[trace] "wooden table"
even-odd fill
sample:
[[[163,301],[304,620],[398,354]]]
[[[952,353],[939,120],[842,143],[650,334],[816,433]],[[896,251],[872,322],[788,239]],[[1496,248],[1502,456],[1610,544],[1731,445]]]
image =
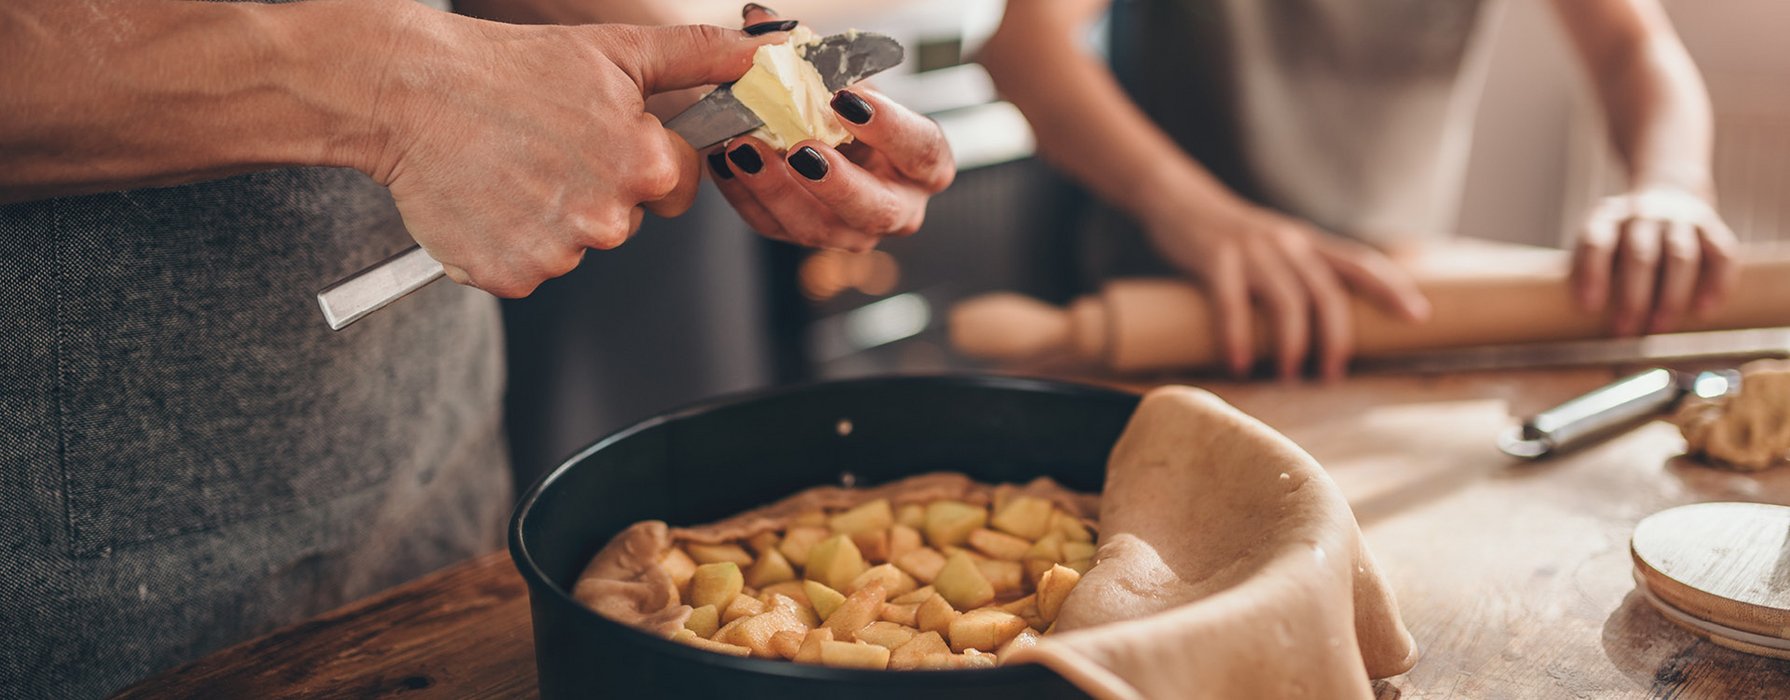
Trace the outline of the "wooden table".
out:
[[[1609,371],[1471,373],[1444,377],[1359,377],[1334,385],[1206,384],[1217,393],[1289,435],[1321,460],[1351,500],[1375,556],[1393,582],[1405,618],[1424,657],[1410,673],[1374,684],[1380,698],[1790,697],[1790,663],[1748,656],[1699,640],[1656,614],[1634,594],[1627,540],[1638,519],[1673,505],[1703,501],[1734,500],[1790,504],[1790,468],[1754,475],[1710,470],[1678,457],[1683,445],[1672,427],[1659,422],[1573,455],[1542,463],[1518,464],[1494,451],[1493,438],[1514,413],[1530,413],[1611,380]],[[533,697],[536,681],[525,587],[504,553],[493,553],[310,621],[234,647],[138,684],[124,693],[127,697]]]

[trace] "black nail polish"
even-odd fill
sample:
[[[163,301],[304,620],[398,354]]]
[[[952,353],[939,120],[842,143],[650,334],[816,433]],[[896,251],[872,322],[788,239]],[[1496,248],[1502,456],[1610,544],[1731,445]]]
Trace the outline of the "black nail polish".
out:
[[[819,181],[829,173],[829,166],[827,162],[814,148],[805,146],[787,157],[787,161],[799,174],[812,181]]]
[[[750,25],[744,29],[745,33],[752,36],[757,36],[775,32],[784,32],[792,30],[800,23],[796,20],[776,20]]]
[[[766,14],[773,17],[778,16],[778,13],[773,9],[757,3],[747,3],[742,9],[742,18],[751,15],[755,10]]]
[[[874,115],[874,110],[869,103],[856,94],[846,90],[839,90],[830,102],[833,110],[842,117],[855,124],[866,124]]]
[[[731,179],[735,176],[728,167],[726,163],[726,158],[723,151],[716,151],[707,156],[708,162],[717,180],[726,180]]]
[[[757,174],[763,167],[764,163],[756,149],[749,145],[744,145],[728,153],[728,159],[748,174]]]

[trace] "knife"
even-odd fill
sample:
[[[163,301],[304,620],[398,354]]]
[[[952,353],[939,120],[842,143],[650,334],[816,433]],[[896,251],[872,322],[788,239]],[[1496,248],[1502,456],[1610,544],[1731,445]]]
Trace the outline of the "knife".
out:
[[[1651,419],[1673,409],[1687,394],[1710,399],[1738,391],[1741,376],[1737,370],[1717,370],[1692,373],[1660,368],[1653,368],[1624,378],[1535,415],[1499,437],[1498,448],[1510,456],[1533,460],[1584,445]]]
[[[445,276],[443,266],[418,245],[408,249],[325,287],[315,295],[327,323],[334,330],[341,330],[361,318]],[[891,37],[875,33],[852,31],[824,38],[809,48],[805,57],[817,70],[828,91],[836,91],[901,63],[904,55],[903,47]],[[762,126],[762,121],[732,95],[731,84],[716,88],[692,106],[664,123],[666,127],[682,137],[698,151]]]

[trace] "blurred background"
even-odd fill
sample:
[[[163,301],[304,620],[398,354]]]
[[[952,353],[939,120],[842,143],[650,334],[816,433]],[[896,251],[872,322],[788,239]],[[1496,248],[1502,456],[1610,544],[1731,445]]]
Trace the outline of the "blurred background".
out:
[[[825,34],[855,28],[891,34],[909,48],[906,64],[875,79],[878,88],[941,123],[961,167],[956,184],[932,200],[922,232],[863,255],[806,251],[752,235],[711,188],[688,215],[672,221],[648,219],[639,236],[618,250],[588,257],[573,273],[543,285],[531,298],[505,302],[510,374],[507,408],[515,477],[522,487],[595,438],[654,413],[714,395],[774,384],[893,371],[939,371],[972,366],[948,354],[941,321],[951,301],[985,291],[1008,288],[1058,302],[1077,294],[1069,227],[1089,200],[1032,156],[1032,136],[1019,112],[1001,100],[972,55],[1001,19],[1003,0],[870,0],[859,2],[776,0],[775,8]],[[1596,103],[1550,9],[1540,0],[1510,0],[1486,4],[1493,45],[1456,232],[1467,237],[1560,246],[1596,197],[1614,191],[1619,172],[1605,143]],[[1790,3],[1783,0],[1664,1],[1707,82],[1716,112],[1715,176],[1723,215],[1744,241],[1790,237],[1790,71],[1790,52],[1781,51],[1782,29],[1790,26]],[[1113,17],[1088,38],[1095,47],[1124,46],[1126,0],[1116,1]],[[738,24],[737,1],[688,3],[703,22]]]

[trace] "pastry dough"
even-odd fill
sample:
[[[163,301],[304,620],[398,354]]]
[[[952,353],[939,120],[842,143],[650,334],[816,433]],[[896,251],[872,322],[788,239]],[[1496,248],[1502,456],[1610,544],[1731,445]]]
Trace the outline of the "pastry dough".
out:
[[[1147,395],[1111,455],[1100,515],[1100,547],[1095,564],[1064,603],[1054,634],[1013,658],[1045,663],[1097,698],[1371,698],[1369,679],[1401,674],[1415,664],[1415,646],[1398,614],[1393,597],[1362,542],[1357,523],[1338,489],[1315,460],[1287,439],[1206,392],[1185,387],[1165,387]]]
[[[1747,471],[1759,470],[1790,462],[1790,361],[1762,360],[1742,366],[1742,385],[1737,393],[1711,400],[1690,398],[1672,418],[1685,437],[1690,453],[1707,458],[1711,463]]]

